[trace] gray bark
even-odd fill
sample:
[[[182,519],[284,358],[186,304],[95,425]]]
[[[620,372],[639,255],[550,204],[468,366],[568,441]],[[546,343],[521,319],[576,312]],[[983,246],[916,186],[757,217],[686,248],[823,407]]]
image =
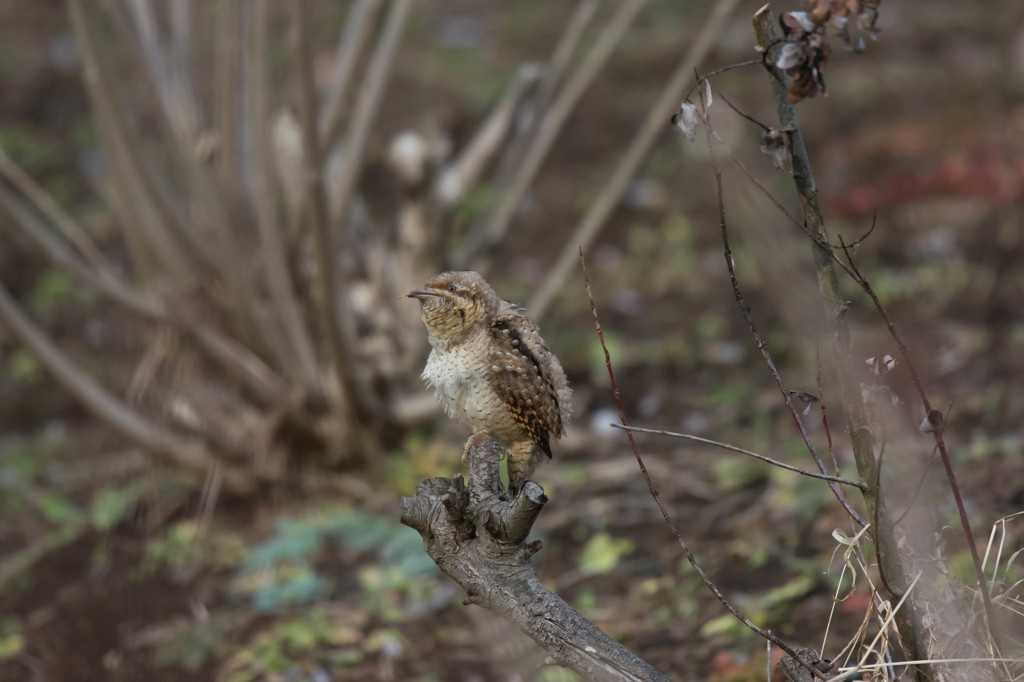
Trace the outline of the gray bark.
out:
[[[484,607],[506,618],[546,650],[552,662],[571,669],[585,679],[597,681],[668,681],[667,677],[603,632],[539,582],[529,558],[542,548],[539,541],[526,544],[526,538],[547,499],[541,487],[530,480],[516,498],[509,498],[499,479],[499,445],[485,435],[479,435],[470,451],[470,471],[468,488],[460,474],[447,478],[429,478],[421,481],[415,497],[402,499],[401,522],[421,532],[426,551],[442,571],[466,590],[467,602]]]

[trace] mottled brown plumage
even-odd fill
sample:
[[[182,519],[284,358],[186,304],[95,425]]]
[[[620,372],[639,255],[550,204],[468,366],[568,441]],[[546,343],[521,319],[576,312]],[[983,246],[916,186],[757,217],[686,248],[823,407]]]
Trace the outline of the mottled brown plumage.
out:
[[[511,489],[519,490],[538,464],[542,453],[551,458],[550,435],[560,438],[571,416],[571,392],[562,367],[541,338],[537,325],[516,305],[500,298],[479,274],[469,271],[441,273],[427,282],[425,287],[406,294],[421,301],[421,314],[432,348],[423,376],[449,415],[469,427],[474,434],[486,433],[500,443],[507,457]]]

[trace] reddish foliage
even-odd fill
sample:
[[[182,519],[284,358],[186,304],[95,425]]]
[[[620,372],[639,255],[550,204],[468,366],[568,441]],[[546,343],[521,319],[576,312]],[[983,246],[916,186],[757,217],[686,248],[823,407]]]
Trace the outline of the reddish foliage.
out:
[[[863,216],[883,208],[930,197],[955,197],[963,199],[974,199],[1001,205],[1012,203],[1024,197],[1024,154],[1008,155],[996,148],[960,150],[942,159],[923,172],[918,169],[889,171],[872,180],[849,186],[831,201],[828,210],[831,215],[846,217]]]

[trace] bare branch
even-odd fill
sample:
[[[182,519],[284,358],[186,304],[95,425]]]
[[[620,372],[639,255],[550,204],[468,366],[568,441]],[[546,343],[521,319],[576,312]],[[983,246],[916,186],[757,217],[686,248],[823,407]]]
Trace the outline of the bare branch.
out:
[[[232,233],[228,201],[224,200],[225,183],[198,160],[195,151],[196,139],[182,136],[188,133],[174,125],[173,114],[160,105],[153,108],[156,123],[172,143],[168,148],[174,173],[160,176],[142,151],[151,134],[144,135],[131,125],[125,104],[121,101],[108,54],[110,43],[99,40],[99,12],[84,12],[79,0],[71,3],[71,19],[80,45],[86,78],[105,149],[109,151],[113,181],[109,199],[120,219],[125,238],[145,265],[172,258],[164,252],[165,241],[180,255],[179,237],[189,254],[183,268],[170,271],[175,288],[185,290],[197,279],[196,260],[218,276],[223,287],[217,287],[229,304],[222,308],[232,314],[243,335],[252,335],[275,355],[281,365],[286,366],[290,352],[279,331],[260,310],[259,281],[242,244]],[[146,64],[139,38],[121,11],[109,12],[137,63]],[[164,99],[153,73],[142,67],[137,72],[152,101],[161,105],[174,99]],[[173,181],[180,180],[197,200],[194,205],[171,196]]]
[[[577,226],[555,264],[548,271],[548,275],[537,288],[527,306],[535,320],[542,317],[573,268],[578,247],[586,248],[593,240],[618,205],[623,195],[658,136],[664,131],[666,113],[676,108],[690,81],[694,69],[718,41],[718,36],[739,0],[721,0],[715,4],[710,17],[700,29],[697,36],[639,130],[611,176],[598,194],[597,199]]]
[[[569,20],[562,34],[545,71],[538,98],[538,111],[542,112],[546,110],[552,95],[562,80],[574,53],[598,9],[600,3],[596,0],[579,0],[576,8]]]
[[[131,216],[130,229],[137,243],[142,238],[148,261],[158,263],[179,288],[185,288],[195,275],[178,236],[188,235],[183,217],[175,211],[171,202],[154,178],[152,169],[141,156],[141,150],[135,145],[118,96],[110,80],[110,70],[95,32],[93,10],[86,11],[80,0],[70,2],[70,15],[82,57],[85,82],[95,109],[97,126],[110,152],[108,159],[112,175],[117,185],[122,217]],[[194,255],[202,252],[198,242],[194,240],[188,242]]]
[[[240,0],[217,0],[215,10],[215,29],[216,33],[214,66],[215,82],[215,119],[219,138],[218,159],[225,191],[235,187],[234,182],[240,175],[241,162],[240,145],[240,130],[241,102],[240,89],[242,81],[240,77],[241,50],[240,39],[241,11]]]
[[[189,3],[179,0],[173,1],[170,13],[172,31],[170,57],[166,54],[167,50],[162,44],[153,10],[153,3],[149,0],[130,0],[126,3],[131,15],[135,32],[139,38],[137,42],[143,68],[148,70],[169,121],[180,141],[195,141],[199,127],[199,113],[192,88],[188,60]]]
[[[297,30],[298,70],[307,198],[316,244],[320,291],[319,302],[320,323],[328,343],[340,390],[354,420],[365,425],[369,423],[372,412],[367,405],[373,398],[372,392],[361,385],[355,373],[354,352],[339,323],[339,316],[344,324],[349,318],[347,295],[339,295],[336,275],[334,243],[330,229],[323,177],[323,151],[318,139],[315,94],[313,88],[311,46],[309,40],[305,2],[291,4]],[[346,217],[360,171],[374,115],[380,103],[386,81],[411,5],[410,0],[395,0],[374,54],[358,98],[345,143],[346,159],[336,186],[338,215]]]
[[[0,174],[33,203],[63,234],[81,253],[85,259],[101,276],[114,277],[113,268],[80,223],[72,218],[55,200],[0,148]]]
[[[540,583],[529,558],[541,548],[540,542],[524,543],[533,523],[547,499],[539,485],[528,481],[520,494],[510,501],[499,479],[499,445],[483,433],[477,437],[470,452],[470,469],[468,489],[459,474],[450,479],[436,478],[421,480],[416,497],[402,499],[401,522],[421,532],[426,552],[443,572],[465,589],[469,602],[491,610],[509,620],[547,651],[554,663],[570,668],[586,679],[601,682],[643,681],[666,682],[668,678],[596,627]]]
[[[477,131],[458,159],[443,170],[436,182],[435,192],[442,204],[449,206],[459,202],[479,179],[487,164],[500,149],[507,136],[513,122],[515,112],[524,94],[540,80],[539,68],[529,63],[520,68],[515,79],[508,85],[501,99]]]
[[[249,146],[251,157],[250,171],[251,193],[260,240],[261,254],[271,301],[291,351],[286,359],[298,383],[310,388],[318,387],[318,369],[315,349],[293,287],[293,280],[287,257],[287,249],[280,225],[271,172],[270,145],[266,143],[271,137],[268,95],[269,91],[267,55],[271,52],[267,41],[268,29],[269,0],[258,0],[253,5],[252,36],[248,43],[246,75],[250,100],[248,108],[249,126],[252,142]]]
[[[852,347],[849,328],[845,316],[846,302],[839,291],[835,267],[836,260],[827,246],[828,240],[820,210],[813,176],[794,107],[788,98],[785,76],[774,67],[773,55],[778,49],[774,17],[767,5],[754,14],[753,23],[757,40],[765,56],[765,66],[770,76],[780,129],[788,132],[792,175],[800,200],[804,228],[812,238],[812,252],[833,346],[837,361],[841,395],[857,468],[862,480],[874,482],[878,478],[871,432],[858,384],[852,375]],[[877,489],[869,489],[863,493],[869,516],[878,520],[872,531],[876,543],[879,560],[892,586],[900,593],[905,593],[910,581],[899,559],[900,551],[884,501],[876,496]],[[924,659],[927,651],[923,626],[910,608],[898,614],[897,623],[905,645],[909,648],[911,658]]]
[[[823,474],[826,470],[794,404],[792,395],[786,388],[766,344],[762,338],[741,290],[736,273],[734,260],[729,240],[724,201],[722,177],[712,143],[712,137],[709,133],[707,142],[716,189],[721,234],[723,245],[723,252],[729,277],[740,313],[747,325],[755,344],[760,352],[804,441],[806,447]],[[835,482],[829,481],[829,487],[852,520],[862,526],[866,526],[867,522],[858,512],[851,507],[845,495]],[[708,113],[705,107],[702,116],[708,122]],[[869,492],[871,488],[865,487],[861,490]]]
[[[54,263],[66,269],[84,282],[100,291],[133,312],[150,317],[160,316],[163,312],[157,301],[135,291],[114,276],[106,276],[94,270],[63,242],[52,234],[42,222],[21,199],[0,183],[0,203],[14,219],[14,223],[39,246]]]
[[[809,471],[759,454],[733,445],[693,435],[657,429],[632,426],[625,426],[620,424],[610,423],[611,427],[623,430],[654,434],[686,439],[711,445],[758,459],[772,465],[809,477],[849,485],[863,490],[868,486],[864,483],[826,474]]]
[[[344,32],[339,40],[331,80],[327,87],[318,118],[318,128],[320,139],[325,145],[329,145],[340,128],[346,102],[358,59],[373,33],[373,23],[382,5],[381,0],[360,0],[352,6],[347,19]]]
[[[184,313],[166,305],[158,298],[150,297],[131,288],[119,278],[96,273],[63,243],[54,236],[19,198],[0,185],[0,201],[24,232],[40,246],[48,258],[89,286],[94,288],[131,312],[154,320],[175,325],[196,337],[204,348],[230,372],[239,378],[268,404],[277,404],[286,392],[282,381],[270,368],[247,348],[222,333],[213,326],[198,319],[191,313]]]
[[[468,237],[465,246],[455,258],[456,263],[473,263],[504,236],[515,212],[570,114],[579,100],[604,66],[646,0],[624,0],[601,34],[594,48],[570,78],[543,119],[509,187],[503,192],[500,201],[487,221]],[[474,268],[486,270],[478,264]]]
[[[994,640],[998,642],[1000,638],[997,630],[994,626],[995,618],[991,597],[974,536],[954,471],[946,447],[943,435],[945,429],[937,427],[934,431],[935,446],[938,450],[943,463],[948,483],[954,498],[962,528],[972,559],[979,583],[986,620],[986,625]],[[893,322],[868,281],[858,270],[853,260],[851,249],[840,239],[841,244],[853,278],[871,299],[875,307],[900,351],[901,357],[907,366],[925,412],[931,418],[932,408],[922,383],[909,349],[897,332]]]
[[[606,366],[614,393],[621,423],[625,429],[627,437],[641,473],[652,497],[656,503],[664,521],[675,537],[677,543],[702,582],[734,617],[760,636],[774,643],[796,660],[796,652],[772,632],[759,627],[751,621],[730,602],[697,562],[695,557],[668,513],[640,455],[630,428],[626,422],[620,394],[616,383],[609,353],[604,338],[590,286],[590,282],[583,256],[583,251],[580,247],[579,256],[584,275],[587,295],[595,322],[595,328],[604,354]],[[817,677],[822,677],[821,673],[806,665],[807,670]]]
[[[202,443],[167,430],[153,423],[121,401],[84,372],[49,339],[23,312],[4,286],[0,283],[0,315],[21,341],[35,354],[63,388],[73,395],[90,411],[119,430],[122,434],[155,454],[188,470],[203,475],[217,462],[216,456]],[[232,491],[244,493],[252,491],[254,482],[250,476],[236,469],[225,470],[225,482]]]

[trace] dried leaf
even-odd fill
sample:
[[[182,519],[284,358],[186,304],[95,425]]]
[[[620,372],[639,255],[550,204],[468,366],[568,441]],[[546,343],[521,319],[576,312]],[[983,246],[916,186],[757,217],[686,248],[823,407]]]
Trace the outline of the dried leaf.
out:
[[[797,43],[786,43],[781,49],[775,64],[776,67],[783,70],[788,70],[796,67],[803,60],[803,53],[800,47]]]
[[[678,112],[672,116],[671,121],[673,125],[681,130],[688,140],[693,141],[695,138],[695,132],[698,121],[695,104],[683,101]]]
[[[807,97],[812,97],[817,94],[819,88],[818,83],[819,80],[810,69],[799,70],[795,75],[793,82],[788,91],[788,98],[790,102],[794,103],[798,102]]]
[[[805,33],[813,33],[819,26],[810,19],[807,12],[789,12],[783,14],[780,21],[785,32],[788,34],[794,31],[801,31]]]
[[[818,25],[825,23],[829,18],[832,12],[831,4],[830,0],[811,0],[810,5],[810,10],[808,14],[811,21]]]
[[[941,411],[932,409],[918,427],[922,433],[939,433],[943,430],[944,424],[944,416]]]
[[[778,130],[770,128],[762,134],[760,151],[770,158],[774,167],[778,170],[784,170],[788,153],[785,136]]]
[[[818,397],[802,391],[794,390],[790,390],[788,393],[792,400],[804,406],[804,409],[802,413],[804,416],[808,415],[813,404],[819,401]]]

